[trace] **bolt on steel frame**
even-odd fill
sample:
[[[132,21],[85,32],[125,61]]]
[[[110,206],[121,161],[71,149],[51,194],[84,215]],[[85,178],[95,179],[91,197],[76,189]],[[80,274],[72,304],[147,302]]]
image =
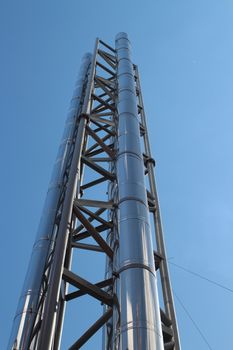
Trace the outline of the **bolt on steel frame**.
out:
[[[66,302],[87,295],[101,302],[104,306],[103,314],[70,346],[69,350],[80,349],[102,326],[103,330],[103,350],[128,350],[181,350],[173,298],[169,275],[154,173],[154,161],[151,155],[139,77],[138,68],[131,61],[130,44],[126,33],[119,33],[116,38],[115,49],[97,38],[93,56],[89,53],[84,56],[67,119],[65,129],[54,168],[28,270],[14,321],[8,348],[12,350],[25,349],[54,350],[60,347]],[[73,250],[78,251],[83,250],[106,254],[106,265],[105,278],[97,282],[88,280],[74,272],[75,268],[72,264]],[[162,300],[159,301],[156,276],[160,276]],[[154,251],[151,230],[155,231],[156,246]],[[107,191],[105,195],[97,187],[105,185]],[[92,176],[87,176],[87,170],[92,172]],[[70,291],[70,284],[76,290]]]

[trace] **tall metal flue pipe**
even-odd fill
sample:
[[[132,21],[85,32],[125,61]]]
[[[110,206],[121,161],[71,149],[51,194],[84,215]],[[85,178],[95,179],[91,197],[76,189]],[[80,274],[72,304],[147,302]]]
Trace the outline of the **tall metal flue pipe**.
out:
[[[84,57],[66,125],[64,134],[54,169],[29,267],[14,322],[8,350],[54,350],[60,348],[66,302],[88,295],[104,305],[103,315],[82,334],[77,334],[77,341],[69,346],[72,350],[81,348],[103,326],[103,350],[180,350],[180,343],[171,286],[166,259],[166,254],[153,169],[154,161],[151,157],[145,115],[137,66],[131,62],[130,44],[126,33],[119,33],[116,38],[115,49],[97,38],[93,55],[88,54]],[[77,253],[84,249],[89,260],[89,253],[102,254],[106,261],[105,279],[99,281],[91,281],[77,273],[77,267],[72,264],[72,255]],[[156,270],[160,270],[162,300],[159,301]],[[155,230],[156,246],[153,247],[152,234]],[[70,284],[77,289],[70,292]],[[86,174],[92,171],[92,176]],[[149,224],[154,221],[154,227]]]
[[[57,237],[57,231],[60,224],[56,219],[63,209],[63,204],[64,188],[66,185],[66,170],[70,171],[71,162],[69,157],[72,155],[72,147],[73,137],[77,123],[77,118],[80,114],[81,109],[91,63],[92,59],[92,54],[85,54],[82,63],[75,87],[68,114],[63,134],[54,166],[43,210],[31,256],[28,268],[15,317],[9,343],[9,349],[30,349],[31,338],[34,326],[41,316],[41,306],[44,296],[47,292],[47,275],[50,269],[50,263]]]
[[[143,154],[140,143],[140,128],[138,115],[134,73],[131,60],[129,39],[125,33],[119,33],[116,39],[116,50],[118,66],[117,72],[118,90],[117,106],[118,116],[118,147],[117,158],[118,200],[118,210],[119,248],[117,254],[117,267],[119,278],[117,292],[121,313],[121,321],[119,329],[115,332],[120,336],[119,342],[121,350],[131,348],[137,350],[142,349],[160,350],[164,349],[158,298],[157,286],[149,218],[149,211],[144,176]]]

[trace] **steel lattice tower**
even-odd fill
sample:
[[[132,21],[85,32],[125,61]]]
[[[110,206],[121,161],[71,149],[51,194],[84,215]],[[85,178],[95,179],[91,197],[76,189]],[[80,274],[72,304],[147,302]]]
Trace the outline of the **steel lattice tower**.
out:
[[[104,310],[98,319],[69,349],[79,349],[103,326],[103,350],[180,350],[179,338],[165,248],[154,174],[155,162],[151,155],[138,71],[137,66],[131,62],[130,43],[125,33],[119,33],[116,38],[115,49],[97,38],[93,55],[87,53],[83,59],[54,168],[28,270],[17,310],[9,343],[9,350],[24,350],[28,349],[51,350],[59,349],[60,345],[66,303],[87,294],[104,304]],[[73,250],[93,251],[106,256],[106,269],[103,273],[103,281],[88,281],[76,273],[72,263]],[[156,275],[160,277],[162,290],[159,301]],[[156,245],[153,249],[152,234],[154,230]],[[97,186],[105,186],[105,191],[99,191]],[[69,292],[70,284],[77,289]],[[87,175],[87,169],[92,170],[92,176]]]

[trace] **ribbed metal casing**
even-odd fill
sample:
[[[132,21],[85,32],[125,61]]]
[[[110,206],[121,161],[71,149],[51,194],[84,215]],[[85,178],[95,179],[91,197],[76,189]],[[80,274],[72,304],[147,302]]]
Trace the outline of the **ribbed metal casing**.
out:
[[[85,80],[92,58],[92,54],[85,54],[83,58],[81,67],[79,72],[67,117],[63,134],[54,166],[48,191],[46,197],[44,206],[30,260],[28,269],[22,290],[13,324],[12,330],[8,346],[8,350],[15,349],[28,349],[29,347],[32,329],[34,325],[38,310],[38,303],[42,293],[42,281],[45,271],[48,256],[54,244],[53,238],[55,234],[55,220],[57,213],[59,200],[63,183],[63,178],[72,137],[77,120],[76,121],[80,108],[80,102],[82,97]]]
[[[119,120],[118,131],[117,175],[119,195],[118,213],[119,245],[116,264],[119,275],[119,281],[117,285],[117,293],[120,310],[120,326],[115,325],[115,342],[120,344],[119,350],[137,350],[141,349],[148,350],[164,350],[159,307],[157,285],[152,246],[152,241],[149,220],[149,213],[144,176],[144,169],[142,152],[140,142],[140,135],[133,67],[130,56],[130,44],[126,33],[119,33],[116,38],[116,47],[118,66],[117,76],[118,86],[118,94],[117,107]]]

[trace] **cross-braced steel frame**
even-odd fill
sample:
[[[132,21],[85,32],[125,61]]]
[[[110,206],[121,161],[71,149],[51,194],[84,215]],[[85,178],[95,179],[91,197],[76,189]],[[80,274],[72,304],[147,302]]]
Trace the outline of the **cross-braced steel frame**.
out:
[[[154,173],[155,162],[151,155],[138,69],[131,61],[129,43],[126,34],[121,33],[117,36],[115,49],[97,38],[93,55],[85,54],[79,75],[54,169],[28,271],[15,318],[8,349],[28,349],[51,350],[59,349],[60,345],[66,302],[88,295],[104,304],[104,313],[68,348],[73,350],[80,348],[103,326],[103,349],[128,350],[136,349],[167,350],[180,350],[180,345],[173,298],[169,275]],[[72,263],[72,256],[74,251],[86,250],[106,255],[106,270],[101,281],[90,281],[77,274]],[[160,277],[162,300],[158,300],[156,275]],[[152,246],[151,229],[155,234],[155,247]],[[74,288],[70,292],[70,284]]]

